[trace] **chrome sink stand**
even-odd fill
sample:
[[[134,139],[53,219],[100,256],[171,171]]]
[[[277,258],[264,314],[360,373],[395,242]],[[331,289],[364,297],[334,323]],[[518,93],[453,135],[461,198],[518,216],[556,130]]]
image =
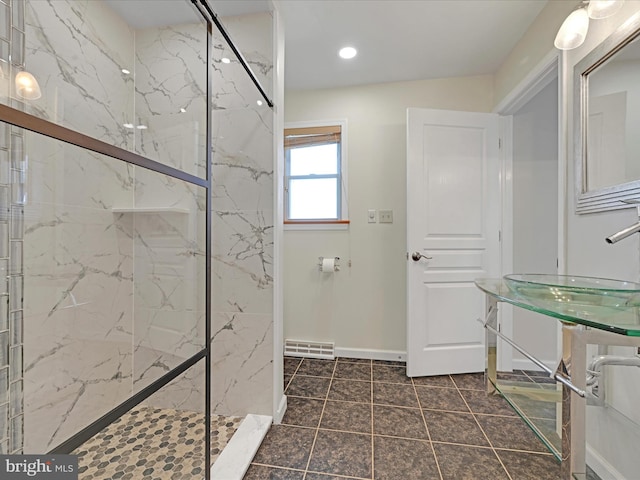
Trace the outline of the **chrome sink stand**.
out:
[[[485,376],[486,390],[488,394],[496,394],[497,372],[497,338],[502,338],[528,357],[562,384],[561,425],[562,425],[561,480],[570,480],[586,478],[586,379],[587,373],[586,348],[587,344],[640,347],[640,337],[632,337],[562,321],[562,356],[555,373],[499,332],[497,319],[498,307],[498,300],[490,295],[486,295],[485,311],[486,317],[484,322],[486,358]]]

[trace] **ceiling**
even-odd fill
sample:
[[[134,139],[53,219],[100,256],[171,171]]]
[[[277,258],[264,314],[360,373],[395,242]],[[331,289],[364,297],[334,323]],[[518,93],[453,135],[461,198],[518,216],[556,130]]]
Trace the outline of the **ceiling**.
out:
[[[274,0],[282,16],[285,30],[285,87],[289,90],[328,88],[433,78],[441,78],[491,74],[497,71],[517,42],[546,4],[548,0]],[[149,0],[105,0],[137,29],[180,22],[179,14],[186,14],[185,21],[194,16],[193,9],[185,9],[182,1],[174,0],[155,0],[153,9],[149,9]],[[219,17],[232,16],[271,10],[270,0],[208,0]],[[337,56],[337,51],[346,44],[358,48],[358,55],[352,60],[343,60]]]
[[[546,4],[546,0],[282,0],[276,3],[284,19],[286,48],[285,67],[287,89],[327,88],[362,84],[491,74],[497,71],[517,42]],[[358,54],[353,60],[345,61],[336,56],[338,49],[346,44],[358,48]]]

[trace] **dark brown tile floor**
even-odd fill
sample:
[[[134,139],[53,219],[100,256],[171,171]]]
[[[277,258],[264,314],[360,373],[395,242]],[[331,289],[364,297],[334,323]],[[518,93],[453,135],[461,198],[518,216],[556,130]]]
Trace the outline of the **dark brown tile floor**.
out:
[[[554,480],[560,478],[560,465],[502,398],[485,394],[482,374],[449,375],[411,379],[406,377],[404,364],[399,363],[340,358],[336,360],[299,359],[286,357],[285,362],[285,392],[288,398],[288,408],[282,423],[271,428],[244,478],[248,480],[276,479],[283,480],[337,480],[341,479],[420,480],[503,480]]]

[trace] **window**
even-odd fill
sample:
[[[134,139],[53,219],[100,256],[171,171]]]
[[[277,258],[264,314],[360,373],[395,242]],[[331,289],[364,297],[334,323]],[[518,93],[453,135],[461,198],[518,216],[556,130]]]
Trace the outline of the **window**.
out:
[[[328,125],[285,129],[284,139],[285,145],[285,223],[346,223],[346,204],[344,185],[343,125]]]

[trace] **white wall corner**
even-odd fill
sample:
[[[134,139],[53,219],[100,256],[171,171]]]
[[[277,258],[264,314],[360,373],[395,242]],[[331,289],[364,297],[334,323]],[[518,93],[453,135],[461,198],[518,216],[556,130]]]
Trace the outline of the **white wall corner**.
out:
[[[286,399],[283,382],[284,368],[283,352],[284,348],[284,307],[283,268],[284,255],[283,240],[284,233],[283,226],[284,211],[283,190],[284,158],[284,63],[285,57],[284,24],[277,8],[277,2],[273,2],[273,33],[274,83],[273,87],[274,95],[274,114],[273,151],[274,165],[273,185],[274,191],[273,199],[274,223],[274,253],[273,266],[274,282],[273,317],[273,416],[276,423],[280,423],[286,409]]]
[[[282,395],[280,402],[277,406],[274,413],[273,422],[275,424],[281,424],[287,408],[287,395]]]
[[[515,113],[530,100],[534,97],[560,73],[560,53],[554,48],[545,55],[542,59],[516,87],[503,98],[501,102],[494,107],[493,112],[503,115],[509,115]]]

